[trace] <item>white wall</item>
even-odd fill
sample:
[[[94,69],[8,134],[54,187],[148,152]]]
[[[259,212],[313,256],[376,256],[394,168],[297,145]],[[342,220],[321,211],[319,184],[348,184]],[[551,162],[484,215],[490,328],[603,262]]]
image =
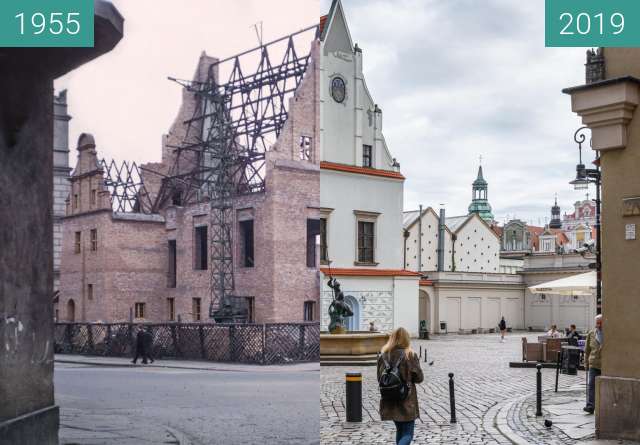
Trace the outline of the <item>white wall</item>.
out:
[[[500,250],[500,240],[490,228],[479,219],[476,215],[460,227],[456,233],[457,239],[455,243],[455,270],[465,272],[495,273],[499,273],[500,260],[499,256]]]

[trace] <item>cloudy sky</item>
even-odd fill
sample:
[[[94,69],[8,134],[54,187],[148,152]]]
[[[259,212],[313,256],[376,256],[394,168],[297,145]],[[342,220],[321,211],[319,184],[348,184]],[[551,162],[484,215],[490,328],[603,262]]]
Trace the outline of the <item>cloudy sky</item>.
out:
[[[161,154],[161,135],[166,133],[177,114],[181,99],[181,87],[166,78],[192,79],[201,51],[221,59],[258,46],[258,39],[253,25],[262,21],[263,41],[267,42],[318,23],[320,0],[185,0],[178,2],[171,0],[112,0],[125,19],[125,37],[113,51],[56,81],[55,86],[57,90],[68,88],[69,113],[73,118],[70,123],[70,138],[73,151],[79,134],[86,132],[94,134],[100,155],[105,157],[140,162],[159,161]],[[72,152],[71,164],[75,166],[75,152]]]
[[[571,112],[569,97],[561,93],[562,88],[584,83],[585,49],[544,48],[544,1],[482,0],[342,0],[353,40],[363,49],[365,77],[372,95],[383,111],[385,137],[405,176],[405,208],[414,209],[420,204],[434,206],[445,203],[449,215],[464,214],[471,198],[471,182],[475,179],[480,155],[483,159],[483,169],[489,184],[489,199],[498,222],[513,216],[538,224],[549,215],[555,192],[563,211],[569,210],[575,200],[584,198],[584,193],[573,191],[568,182],[575,174],[578,153],[572,135],[581,123]],[[331,0],[321,0],[321,6],[324,12],[329,10]]]

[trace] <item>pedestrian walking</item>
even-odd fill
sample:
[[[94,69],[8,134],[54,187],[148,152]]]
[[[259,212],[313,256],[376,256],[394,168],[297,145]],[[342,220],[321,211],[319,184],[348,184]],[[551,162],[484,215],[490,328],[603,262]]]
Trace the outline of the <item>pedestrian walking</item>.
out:
[[[588,376],[587,389],[587,397],[586,406],[582,409],[589,414],[593,414],[595,409],[595,381],[596,377],[601,375],[601,352],[603,344],[603,319],[601,313],[595,317],[595,329],[588,333],[585,345],[585,367]]]
[[[498,326],[501,334],[501,342],[504,343],[505,339],[505,334],[507,329],[507,325],[504,316],[502,316]]]
[[[415,420],[420,417],[416,386],[423,381],[424,377],[417,354],[410,348],[410,336],[406,329],[400,327],[392,332],[388,341],[383,347],[378,361],[377,372],[381,395],[380,406],[380,416],[382,421],[394,421],[396,428],[396,445],[409,445],[412,441],[414,433]]]
[[[154,363],[153,352],[153,334],[151,330],[151,329],[150,325],[144,333],[144,350],[146,354],[147,359],[152,363]]]
[[[137,363],[138,358],[142,357],[142,364],[148,364],[147,358],[147,354],[145,348],[145,333],[142,325],[139,325],[136,336],[136,342],[135,355],[132,361],[133,365]]]

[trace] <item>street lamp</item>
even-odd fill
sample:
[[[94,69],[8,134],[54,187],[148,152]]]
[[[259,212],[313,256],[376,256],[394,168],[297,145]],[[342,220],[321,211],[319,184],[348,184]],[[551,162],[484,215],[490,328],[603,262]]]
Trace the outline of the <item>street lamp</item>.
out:
[[[579,162],[576,167],[576,178],[568,184],[573,185],[575,190],[586,190],[591,183],[595,184],[596,190],[596,198],[595,202],[596,208],[596,244],[595,248],[596,260],[595,266],[597,275],[596,286],[596,306],[597,314],[601,314],[602,296],[602,291],[601,270],[602,266],[601,259],[601,225],[600,216],[601,200],[600,196],[601,190],[601,177],[599,157],[594,162],[596,169],[587,169],[582,160],[582,143],[586,141],[585,131],[589,127],[583,126],[574,133],[574,141],[578,144],[579,154]]]

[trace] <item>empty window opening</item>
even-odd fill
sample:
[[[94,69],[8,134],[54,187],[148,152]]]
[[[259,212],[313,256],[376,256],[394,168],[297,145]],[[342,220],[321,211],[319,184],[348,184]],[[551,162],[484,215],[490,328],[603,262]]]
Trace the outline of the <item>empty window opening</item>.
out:
[[[192,308],[193,320],[196,321],[200,321],[201,319],[201,298],[193,298],[192,301]]]
[[[142,303],[138,302],[140,303],[135,303],[135,307],[134,305],[135,311],[135,318],[145,318],[145,303]]]
[[[311,145],[312,139],[310,136],[306,136],[302,135],[300,138],[300,145],[299,143],[300,149],[299,154],[300,160],[304,160],[307,161],[311,160]]]
[[[239,225],[240,227],[241,249],[241,264],[245,267],[254,267],[255,262],[254,259],[254,220],[246,220],[244,221],[240,221]]]
[[[171,321],[175,321],[175,299],[173,298],[167,298],[168,314],[168,320]]]
[[[97,251],[98,245],[97,229],[91,229],[90,234],[90,239],[91,251]]]
[[[318,238],[320,235],[320,219],[307,219],[307,226],[306,249],[306,257],[307,267],[312,268],[317,267],[317,261],[316,259],[317,251],[316,247],[319,242]]]
[[[194,250],[195,262],[194,268],[197,270],[206,270],[208,265],[207,266],[208,254],[208,230],[207,226],[200,226],[195,228]]]
[[[167,287],[172,288],[176,288],[177,282],[177,267],[177,263],[176,240],[168,240],[168,267],[167,276],[168,278],[167,283]]]
[[[313,301],[305,301],[304,304],[304,321],[314,321],[315,311],[315,302]]]

